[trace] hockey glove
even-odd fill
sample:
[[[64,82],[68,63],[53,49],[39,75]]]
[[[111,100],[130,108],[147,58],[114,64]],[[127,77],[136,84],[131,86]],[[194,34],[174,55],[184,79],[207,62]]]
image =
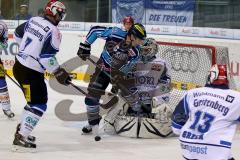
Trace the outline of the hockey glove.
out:
[[[83,43],[80,43],[80,44],[77,54],[82,60],[86,61],[87,58],[90,57],[91,45]]]
[[[71,79],[69,75],[69,72],[68,74],[64,68],[58,68],[54,73],[54,75],[58,82],[63,85],[67,85],[66,86],[70,84],[71,80]]]
[[[125,79],[125,75],[120,71],[117,69],[112,68],[111,70],[112,84],[116,84],[124,80]]]

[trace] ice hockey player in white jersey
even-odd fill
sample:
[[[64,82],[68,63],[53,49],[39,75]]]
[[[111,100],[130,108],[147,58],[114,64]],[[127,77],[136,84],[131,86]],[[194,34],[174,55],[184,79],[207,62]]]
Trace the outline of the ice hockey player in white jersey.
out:
[[[46,85],[44,81],[44,71],[46,70],[51,73],[54,74],[58,82],[64,85],[68,85],[70,80],[69,74],[62,68],[59,65],[55,56],[59,50],[59,48],[61,41],[61,34],[57,27],[58,23],[63,20],[66,14],[66,8],[62,2],[54,0],[50,0],[47,4],[45,8],[44,17],[34,17],[17,27],[14,33],[14,37],[20,44],[19,53],[16,57],[16,61],[13,68],[13,72],[14,76],[23,89],[25,98],[27,102],[23,112],[20,124],[17,127],[17,129],[13,143],[13,151],[17,151],[28,150],[32,151],[36,148],[36,144],[34,143],[35,137],[30,135],[33,130],[36,126],[47,108],[47,102],[48,98],[47,93],[47,89]]]
[[[158,45],[156,41],[152,38],[147,38],[144,43],[140,50],[140,56],[138,61],[132,66],[128,66],[121,68],[121,71],[128,75],[126,79],[122,78],[117,83],[124,84],[125,88],[129,88],[129,92],[124,91],[120,88],[121,91],[120,94],[127,103],[128,105],[125,104],[123,109],[124,111],[119,113],[115,118],[114,121],[110,119],[107,120],[108,116],[107,115],[105,120],[112,123],[116,131],[119,135],[130,137],[152,138],[167,137],[172,133],[171,127],[171,111],[169,107],[165,104],[169,101],[171,78],[170,68],[167,62],[162,59],[155,57],[158,52]],[[153,114],[152,111],[153,106],[152,103],[153,98],[158,101],[158,114]],[[133,83],[129,82],[125,83],[128,79],[135,78]]]
[[[227,69],[226,65],[220,65],[214,64],[210,70],[206,86],[204,87],[189,90],[176,107],[172,117],[172,126],[174,133],[178,134],[179,136],[180,145],[182,150],[182,154],[185,158],[190,160],[194,159],[199,160],[233,160],[231,153],[231,147],[233,139],[236,129],[237,122],[240,122],[240,93],[236,91],[229,89],[228,81],[227,76]]]
[[[2,62],[0,58],[0,61],[0,95],[0,104],[4,114],[9,118],[13,118],[15,116],[13,112],[11,110],[10,98],[9,95],[7,85],[5,78],[5,74],[1,71],[4,71],[4,67]],[[8,44],[8,29],[6,24],[2,21],[0,21],[0,52],[1,54],[2,50],[7,48]]]

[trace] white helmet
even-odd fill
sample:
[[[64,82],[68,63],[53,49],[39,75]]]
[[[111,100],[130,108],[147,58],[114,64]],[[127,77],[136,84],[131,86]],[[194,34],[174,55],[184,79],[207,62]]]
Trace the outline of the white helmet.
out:
[[[0,21],[0,50],[5,49],[3,48],[7,48],[8,42],[8,29],[6,24],[2,21]]]
[[[151,38],[147,38],[144,42],[145,43],[141,46],[140,51],[140,55],[142,59],[143,62],[145,63],[151,61],[155,58],[155,56],[158,52],[159,48],[157,42],[156,43],[155,39]]]

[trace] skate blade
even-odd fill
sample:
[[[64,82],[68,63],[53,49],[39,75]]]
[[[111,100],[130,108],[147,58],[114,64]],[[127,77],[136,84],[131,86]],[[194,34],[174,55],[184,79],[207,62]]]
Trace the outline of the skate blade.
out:
[[[12,145],[12,149],[11,150],[12,152],[23,153],[36,153],[37,151],[37,149],[35,148],[27,148],[15,145]]]
[[[81,135],[92,135],[94,133],[90,132],[88,133],[82,132],[81,131]]]

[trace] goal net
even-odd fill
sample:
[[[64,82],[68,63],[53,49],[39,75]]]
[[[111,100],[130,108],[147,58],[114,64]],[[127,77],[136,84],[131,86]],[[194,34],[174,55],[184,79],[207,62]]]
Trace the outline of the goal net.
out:
[[[159,52],[157,56],[165,60],[171,65],[172,69],[171,74],[172,72],[172,89],[169,103],[172,109],[174,109],[186,91],[193,88],[204,86],[206,82],[209,69],[210,69],[213,64],[227,64],[229,70],[230,66],[228,52],[228,47],[219,47],[206,45],[190,44],[179,43],[167,42],[158,42],[159,46]],[[229,76],[230,88],[235,89],[235,85],[233,79]]]

